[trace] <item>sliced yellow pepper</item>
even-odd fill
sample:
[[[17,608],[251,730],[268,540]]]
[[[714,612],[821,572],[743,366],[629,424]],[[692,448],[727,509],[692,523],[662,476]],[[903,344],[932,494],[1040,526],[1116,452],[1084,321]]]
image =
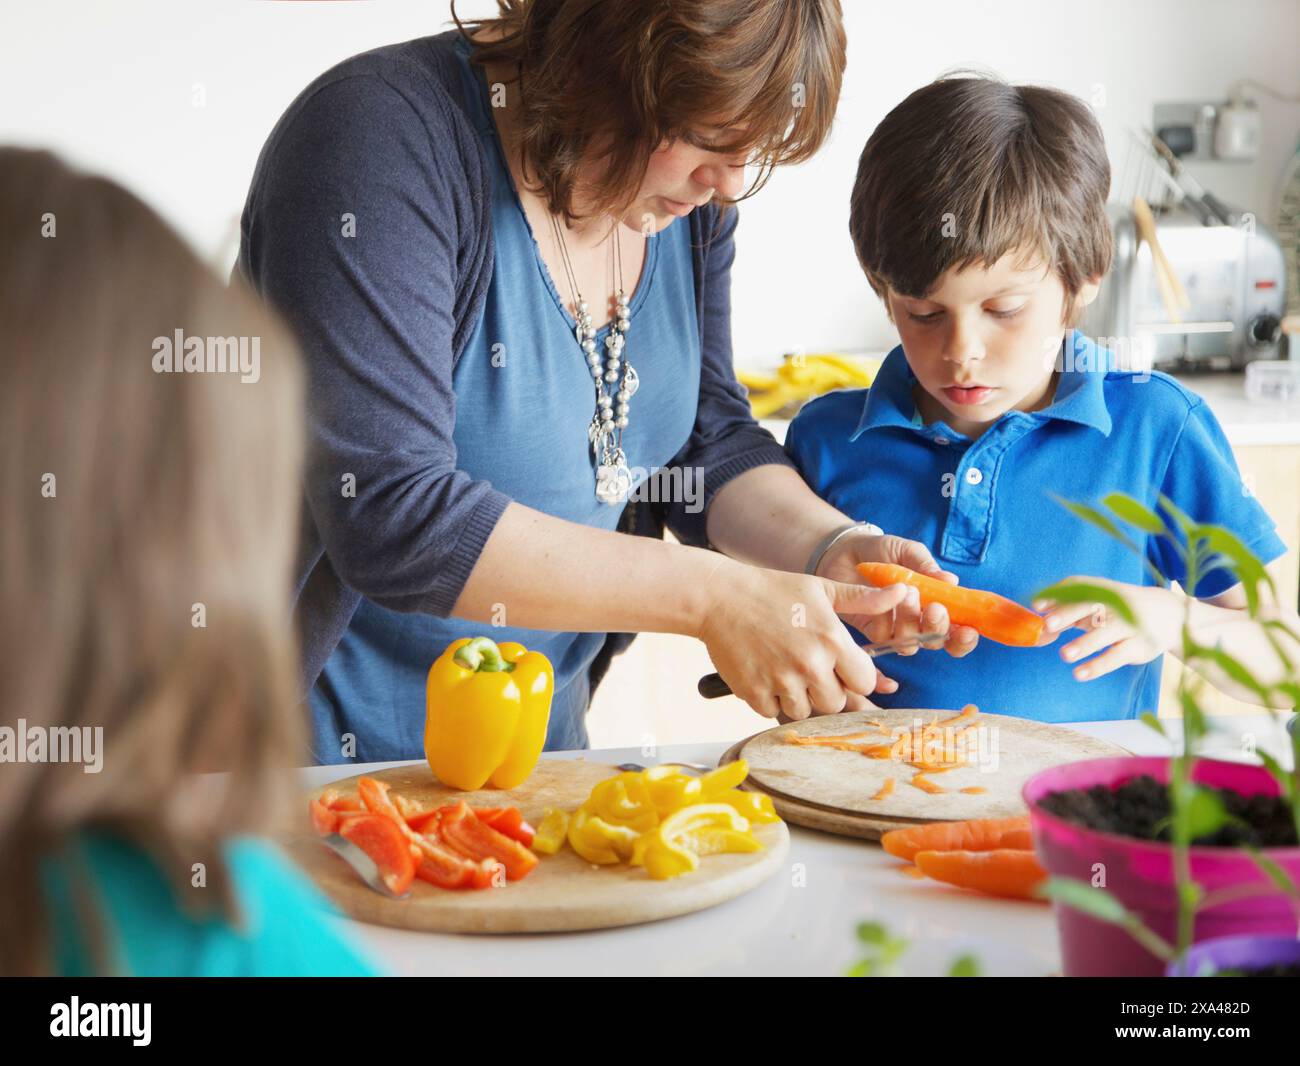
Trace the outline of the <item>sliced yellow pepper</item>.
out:
[[[535,768],[544,743],[554,688],[552,664],[541,652],[529,652],[519,643],[505,642],[498,645],[487,637],[455,640],[432,665],[428,673],[425,753],[432,771],[445,784],[461,790],[479,790],[489,783],[493,788],[510,789],[522,784]]]
[[[597,783],[584,806],[608,822],[630,826],[641,832],[658,825],[659,817],[658,811],[652,802],[645,781],[636,773],[624,773]]]
[[[551,855],[558,853],[566,838],[570,819],[569,814],[562,809],[547,808],[535,832],[531,845],[533,851]]]
[[[678,767],[670,765],[660,765],[640,772],[648,788],[651,801],[662,818],[683,807],[698,801],[702,793],[702,786],[700,777],[688,774]]]
[[[735,789],[729,789],[710,796],[711,801],[726,803],[734,808],[749,821],[756,824],[771,824],[780,820],[770,796],[766,794]]]
[[[701,792],[705,798],[710,798],[717,793],[726,790],[734,789],[744,781],[748,774],[748,766],[746,760],[739,759],[709,772],[700,778]]]
[[[738,790],[749,770],[743,759],[699,777],[670,764],[635,772],[625,772],[597,783],[582,806],[572,813],[567,826],[567,839],[578,855],[592,863],[608,865],[621,861],[644,867],[650,877],[663,880],[697,870],[701,856],[729,852],[755,852],[763,846],[752,834],[751,825],[778,821],[770,796]],[[553,811],[548,811],[534,839],[534,849],[548,826]]]

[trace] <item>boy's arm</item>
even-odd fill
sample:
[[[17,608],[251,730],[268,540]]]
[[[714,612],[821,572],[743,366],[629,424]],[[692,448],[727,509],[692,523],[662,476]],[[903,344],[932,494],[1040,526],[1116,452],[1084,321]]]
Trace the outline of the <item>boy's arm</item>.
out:
[[[1166,652],[1181,659],[1183,622],[1188,620],[1195,643],[1220,649],[1242,664],[1261,685],[1272,686],[1286,679],[1286,668],[1263,632],[1262,620],[1279,620],[1295,634],[1300,634],[1300,618],[1294,609],[1262,604],[1257,619],[1248,617],[1244,590],[1240,584],[1213,597],[1190,602],[1182,590],[1137,586],[1090,577],[1068,579],[1109,586],[1122,595],[1139,619],[1139,627],[1135,629],[1097,605],[1061,605],[1048,610],[1044,644],[1074,625],[1086,631],[1059,649],[1063,661],[1074,662],[1096,655],[1075,668],[1074,675],[1080,681],[1094,680],[1124,666],[1147,662]],[[1197,672],[1224,694],[1260,705],[1259,696],[1215,665],[1201,661],[1196,664]],[[1293,654],[1300,654],[1300,642],[1278,633],[1279,642]],[[1281,578],[1282,560],[1276,560],[1266,568],[1276,582]],[[1273,707],[1288,708],[1292,703],[1274,698]]]

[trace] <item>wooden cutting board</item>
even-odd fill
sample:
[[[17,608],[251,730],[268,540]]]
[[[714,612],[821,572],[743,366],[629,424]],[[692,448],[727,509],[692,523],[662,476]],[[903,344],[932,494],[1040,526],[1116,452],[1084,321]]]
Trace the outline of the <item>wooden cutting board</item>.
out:
[[[597,929],[642,923],[701,910],[729,900],[753,888],[782,867],[789,850],[789,834],[783,822],[753,828],[764,849],[753,853],[706,856],[697,871],[674,879],[655,881],[637,866],[596,866],[583,860],[566,845],[554,856],[541,855],[539,865],[525,878],[498,889],[450,892],[417,880],[408,899],[394,900],[369,889],[343,859],[314,837],[306,813],[307,801],[330,788],[345,796],[357,793],[356,776],[318,789],[303,798],[303,832],[286,842],[296,859],[345,914],[357,920],[411,930],[465,933],[532,933]],[[461,799],[476,807],[516,806],[536,826],[546,807],[576,808],[587,798],[594,784],[619,772],[616,767],[577,760],[543,759],[526,783],[511,791],[460,792],[441,785],[425,764],[413,764],[368,775],[388,783],[395,792],[427,808]]]
[[[743,787],[768,793],[782,818],[797,825],[875,841],[887,830],[936,821],[1017,816],[1026,812],[1020,793],[1024,782],[1039,771],[1068,761],[1130,754],[1123,748],[1064,727],[996,714],[981,714],[973,721],[978,729],[953,742],[965,744],[969,764],[928,778],[946,791],[932,796],[909,783],[916,769],[896,760],[870,758],[857,752],[789,744],[781,738],[791,729],[803,737],[868,733],[854,742],[869,742],[877,736],[883,744],[903,732],[957,716],[957,710],[907,709],[873,710],[815,717],[763,731],[734,745],[722,758],[723,764],[742,757],[749,763],[749,777]],[[893,792],[882,800],[874,798],[889,777],[894,779]],[[963,788],[985,790],[981,792],[961,792]],[[874,728],[873,719],[885,729]]]

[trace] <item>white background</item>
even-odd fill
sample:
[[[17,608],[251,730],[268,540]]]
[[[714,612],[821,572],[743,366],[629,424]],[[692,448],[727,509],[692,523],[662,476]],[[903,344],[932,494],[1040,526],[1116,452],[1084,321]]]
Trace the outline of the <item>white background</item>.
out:
[[[1154,101],[1224,98],[1232,81],[1251,76],[1291,95],[1300,90],[1300,0],[991,0],[935,0],[895,4],[844,0],[849,46],[848,67],[833,137],[813,161],[777,174],[766,189],[742,208],[733,296],[736,362],[743,365],[773,364],[783,351],[888,347],[894,334],[858,269],[847,234],[848,197],[860,149],[878,120],[908,93],[953,66],[981,66],[1014,81],[1046,83],[1100,102],[1098,110],[1116,168],[1122,163],[1126,125],[1149,124]],[[260,2],[253,0],[0,0],[0,141],[48,146],[126,183],[165,214],[205,255],[224,266],[233,260],[236,222],[260,145],[287,104],[316,74],[351,54],[383,44],[439,32],[448,25],[447,0],[370,0],[366,2]],[[1191,168],[1203,185],[1270,221],[1280,179],[1300,133],[1300,106],[1262,97],[1264,149],[1254,165],[1207,163]],[[491,0],[466,0],[457,7],[463,17],[496,10]],[[195,106],[195,85],[201,85],[206,106]]]

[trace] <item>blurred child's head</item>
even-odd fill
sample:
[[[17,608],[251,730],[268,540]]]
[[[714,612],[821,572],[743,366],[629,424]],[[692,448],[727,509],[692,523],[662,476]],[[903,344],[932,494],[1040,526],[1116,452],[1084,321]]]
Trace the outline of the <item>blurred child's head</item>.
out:
[[[1073,96],[1046,88],[1010,85],[987,77],[950,77],[914,91],[882,120],[863,149],[852,195],[850,231],[860,263],[899,332],[907,360],[918,381],[917,404],[926,420],[942,420],[961,432],[975,436],[1009,409],[1031,410],[1050,402],[1062,338],[1092,299],[1111,261],[1112,239],[1106,210],[1110,173],[1102,134],[1088,106]]]
[[[0,768],[0,881],[6,885],[6,907],[0,910],[0,973],[40,969],[45,947],[37,862],[81,829],[96,828],[130,838],[161,858],[189,907],[230,902],[217,844],[228,834],[265,828],[282,797],[284,768],[301,762],[297,661],[292,636],[290,567],[297,529],[301,438],[300,367],[290,338],[247,292],[224,285],[149,207],[111,181],[74,172],[49,153],[0,148],[0,500],[0,642],[7,668],[0,690],[0,725],[44,736],[49,755],[60,739],[65,758],[81,744],[81,761],[6,761]],[[179,329],[186,338],[258,338],[261,368],[255,383],[204,364],[191,372],[161,373],[154,370],[159,338],[174,340]],[[225,781],[186,776],[214,769],[233,771]],[[208,889],[187,890],[200,862]],[[102,729],[102,749],[89,761],[96,728]]]

